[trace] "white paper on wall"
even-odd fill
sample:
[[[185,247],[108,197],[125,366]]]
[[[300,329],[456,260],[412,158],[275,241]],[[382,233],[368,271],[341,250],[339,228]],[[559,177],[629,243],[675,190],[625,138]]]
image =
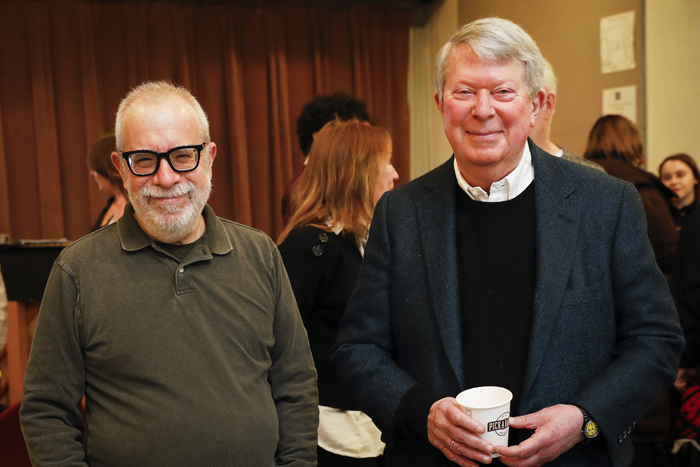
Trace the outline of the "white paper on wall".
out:
[[[634,46],[634,36],[635,14],[634,10],[602,18],[601,17],[600,24],[601,68],[603,74],[634,69],[636,65]]]
[[[624,116],[636,124],[637,123],[636,88],[634,85],[620,87],[607,89],[603,90],[603,115],[615,114]]]

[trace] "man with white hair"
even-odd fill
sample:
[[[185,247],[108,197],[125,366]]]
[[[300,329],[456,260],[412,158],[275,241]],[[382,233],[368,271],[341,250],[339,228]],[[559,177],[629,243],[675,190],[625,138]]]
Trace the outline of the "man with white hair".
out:
[[[316,376],[307,338],[281,258],[274,243],[264,233],[217,217],[207,202],[211,192],[212,165],[218,148],[210,139],[206,114],[189,91],[166,82],[148,82],[133,89],[120,103],[115,127],[117,150],[111,157],[120,172],[130,200],[121,220],[73,243],[61,253],[52,270],[43,299],[25,378],[21,423],[30,456],[35,465],[230,466],[316,465],[316,443],[318,418]],[[77,407],[85,396],[85,420]]]
[[[516,24],[499,18],[486,18],[467,24],[451,38],[439,53],[435,97],[454,156],[440,167],[382,196],[375,210],[360,274],[342,321],[331,359],[339,378],[362,411],[371,417],[384,436],[386,467],[476,466],[481,465],[580,467],[629,466],[633,450],[629,437],[636,420],[675,379],[683,339],[674,305],[648,240],[642,203],[634,185],[546,154],[527,137],[545,98],[542,83],[543,57],[531,37]],[[487,427],[465,413],[455,398],[462,390],[481,386],[503,386],[513,393],[510,412]],[[478,436],[488,430],[504,433],[504,424],[510,424],[509,447],[494,444]]]

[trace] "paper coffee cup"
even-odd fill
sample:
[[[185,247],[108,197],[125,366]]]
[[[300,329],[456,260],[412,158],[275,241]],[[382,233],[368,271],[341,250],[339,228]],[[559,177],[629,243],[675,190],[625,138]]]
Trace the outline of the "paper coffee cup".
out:
[[[508,446],[509,421],[510,413],[510,403],[513,397],[511,392],[507,389],[501,387],[491,386],[483,386],[469,389],[462,392],[456,397],[458,403],[464,408],[466,413],[483,424],[486,428],[485,433],[478,435],[483,439],[494,445]],[[499,455],[494,453],[492,456],[496,457]]]

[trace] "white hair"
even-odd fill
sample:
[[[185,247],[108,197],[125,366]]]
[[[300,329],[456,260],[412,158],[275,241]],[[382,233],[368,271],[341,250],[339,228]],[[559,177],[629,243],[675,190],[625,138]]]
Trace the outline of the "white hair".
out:
[[[476,20],[465,25],[457,32],[451,38],[441,49],[437,57],[436,84],[436,91],[441,101],[443,94],[447,68],[449,60],[457,46],[465,45],[481,60],[486,62],[499,63],[514,61],[520,61],[524,68],[524,77],[528,90],[528,96],[532,100],[542,86],[542,76],[545,68],[544,59],[538,47],[532,38],[519,26],[511,21],[495,17],[489,17]]]
[[[152,81],[150,82],[145,82],[132,89],[121,101],[116,116],[115,127],[116,145],[117,151],[123,151],[124,147],[123,134],[123,128],[125,116],[131,105],[138,101],[143,101],[150,104],[156,104],[164,101],[169,98],[174,96],[180,98],[190,106],[198,123],[201,142],[210,142],[209,123],[206,114],[199,103],[193,95],[185,88],[166,81]]]

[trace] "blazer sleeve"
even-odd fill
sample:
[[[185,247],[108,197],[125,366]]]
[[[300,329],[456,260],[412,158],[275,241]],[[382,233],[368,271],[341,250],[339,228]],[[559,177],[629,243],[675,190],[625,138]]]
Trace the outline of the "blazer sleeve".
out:
[[[362,410],[369,415],[384,434],[393,435],[394,416],[404,395],[417,383],[395,360],[395,347],[392,333],[390,293],[391,285],[390,279],[392,256],[387,212],[392,193],[386,193],[376,206],[365,254],[357,284],[348,304],[331,357],[332,363],[341,382]]]
[[[638,419],[674,381],[684,343],[675,308],[665,279],[659,271],[647,235],[644,209],[638,194],[631,184],[624,184],[612,235],[610,237],[609,281],[615,316],[615,330],[601,329],[596,332],[603,334],[607,332],[614,341],[609,360],[597,375],[581,389],[571,403],[585,407],[601,427],[601,434],[610,450],[624,442]]]

